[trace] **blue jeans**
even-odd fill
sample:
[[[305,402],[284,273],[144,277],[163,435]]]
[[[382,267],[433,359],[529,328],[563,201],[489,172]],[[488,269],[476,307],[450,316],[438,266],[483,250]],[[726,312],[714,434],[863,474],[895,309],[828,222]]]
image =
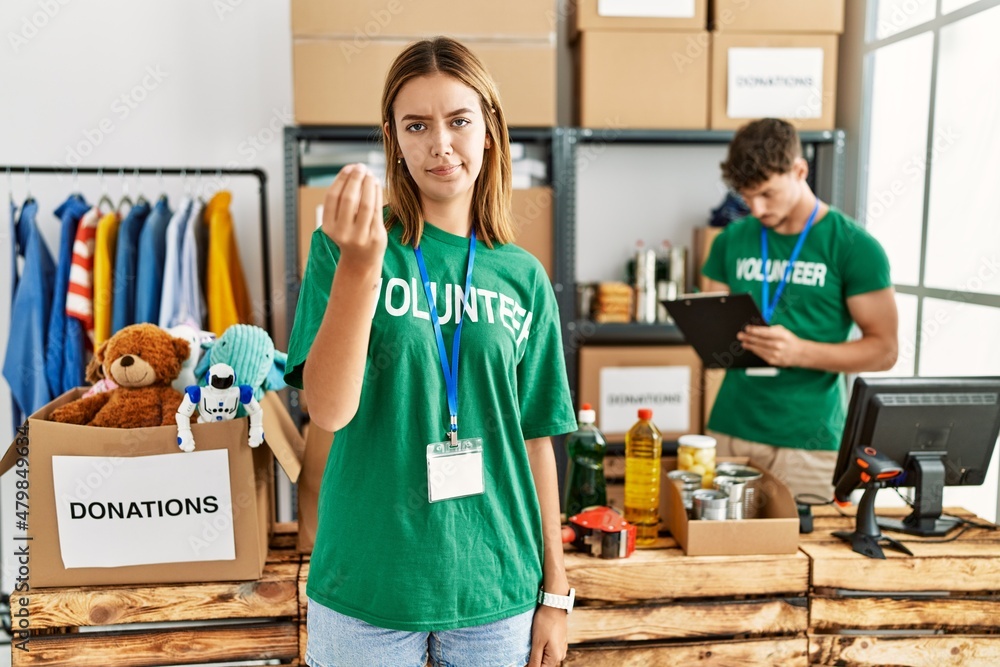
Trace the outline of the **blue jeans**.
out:
[[[308,638],[305,661],[311,667],[425,667],[429,661],[435,667],[525,667],[530,657],[533,610],[505,619],[482,625],[439,632],[414,632],[383,629],[330,609],[310,599],[308,600],[307,621]]]

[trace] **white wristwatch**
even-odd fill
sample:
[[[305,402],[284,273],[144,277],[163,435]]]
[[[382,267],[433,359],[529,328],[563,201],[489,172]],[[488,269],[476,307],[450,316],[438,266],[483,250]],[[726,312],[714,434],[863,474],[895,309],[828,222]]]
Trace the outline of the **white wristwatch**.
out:
[[[575,597],[575,589],[571,588],[568,596],[563,596],[547,593],[542,589],[539,590],[538,603],[542,605],[565,610],[567,614],[571,613],[574,605]]]

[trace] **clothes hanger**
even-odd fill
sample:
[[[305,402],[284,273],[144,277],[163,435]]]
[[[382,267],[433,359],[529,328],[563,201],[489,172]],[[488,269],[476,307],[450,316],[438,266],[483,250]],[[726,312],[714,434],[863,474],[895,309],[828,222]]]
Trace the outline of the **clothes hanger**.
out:
[[[136,201],[136,205],[149,204],[149,202],[142,193],[141,182],[141,176],[138,168],[135,167],[134,174],[136,181],[137,197]]]
[[[156,175],[159,183],[160,189],[160,194],[157,201],[167,201],[168,197],[166,191],[165,185],[165,181],[162,173],[162,169],[158,168]]]
[[[121,216],[121,211],[124,205],[127,204],[130,211],[135,205],[129,194],[129,187],[127,179],[125,177],[124,170],[123,168],[119,170],[119,177],[122,183],[122,189],[123,193],[116,210],[117,210]]]
[[[203,205],[205,204],[204,191],[205,184],[202,178],[201,170],[197,168],[196,173],[196,191],[198,198],[199,202]]]
[[[77,168],[73,167],[71,179],[72,179],[72,192],[73,196],[77,197],[82,200],[85,199],[79,184],[79,174]]]
[[[98,177],[100,182],[102,193],[97,205],[97,207],[100,211],[102,205],[106,205],[109,210],[107,212],[112,212],[117,210],[114,203],[111,199],[108,193],[107,184],[104,175],[103,168],[98,168]]]
[[[30,186],[30,177],[29,168],[26,166],[24,170],[26,189],[26,193],[25,204],[32,203],[35,201],[31,193]]]

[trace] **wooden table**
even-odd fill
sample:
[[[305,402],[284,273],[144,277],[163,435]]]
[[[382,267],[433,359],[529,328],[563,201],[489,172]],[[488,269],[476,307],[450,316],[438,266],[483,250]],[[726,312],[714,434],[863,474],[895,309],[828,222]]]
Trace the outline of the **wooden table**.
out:
[[[811,665],[896,665],[938,667],[951,665],[995,667],[1000,664],[1000,532],[972,528],[948,543],[896,533],[886,533],[906,544],[915,556],[885,550],[886,560],[871,559],[853,552],[846,543],[831,535],[834,530],[853,530],[853,519],[844,518],[831,507],[816,510],[814,533],[800,536],[800,551],[809,556],[812,568],[810,598],[809,651]],[[878,509],[880,515],[903,517],[908,509]],[[971,519],[973,515],[962,509],[949,509],[946,513]]]
[[[577,606],[569,618],[569,641],[571,646],[565,666],[616,667],[658,665],[771,665],[794,666],[807,664],[809,561],[804,554],[729,557],[725,556],[688,557],[671,538],[660,538],[655,548],[641,549],[625,560],[606,560],[566,551],[567,577],[577,592]]]
[[[30,595],[28,652],[14,647],[21,639],[12,640],[11,667],[43,665],[82,667],[150,667],[161,665],[279,659],[286,665],[299,665],[300,648],[299,607],[299,574],[301,558],[295,550],[295,524],[279,524],[262,577],[257,581],[137,586],[103,586],[32,589]],[[12,613],[17,614],[16,598],[12,597]]]
[[[669,536],[623,560],[604,560],[567,550],[566,563],[570,582],[577,590],[578,606],[569,618],[570,650],[564,666],[623,667],[655,665],[784,666],[827,665],[1000,666],[1000,533],[973,528],[950,543],[905,537],[915,557],[889,552],[884,562],[857,555],[830,532],[850,529],[853,523],[830,508],[817,509],[814,533],[801,536],[799,552],[785,555],[687,557]],[[295,553],[295,524],[283,524],[276,533],[263,577],[259,581],[169,585],[36,589],[31,592],[29,653],[12,647],[12,667],[43,665],[128,667],[276,659],[287,665],[304,665],[308,558]],[[968,511],[948,510],[952,514],[972,518]]]

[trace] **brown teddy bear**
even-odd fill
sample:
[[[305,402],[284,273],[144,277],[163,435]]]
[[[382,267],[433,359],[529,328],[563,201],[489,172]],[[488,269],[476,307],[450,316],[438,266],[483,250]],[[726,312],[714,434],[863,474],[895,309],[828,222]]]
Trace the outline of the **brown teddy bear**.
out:
[[[179,374],[182,362],[190,355],[189,343],[152,324],[137,324],[123,328],[99,347],[95,354],[95,359],[103,371],[103,377],[114,382],[117,388],[76,400],[53,411],[51,418],[57,422],[115,428],[137,428],[176,424],[175,416],[184,396],[170,387],[171,383]]]

